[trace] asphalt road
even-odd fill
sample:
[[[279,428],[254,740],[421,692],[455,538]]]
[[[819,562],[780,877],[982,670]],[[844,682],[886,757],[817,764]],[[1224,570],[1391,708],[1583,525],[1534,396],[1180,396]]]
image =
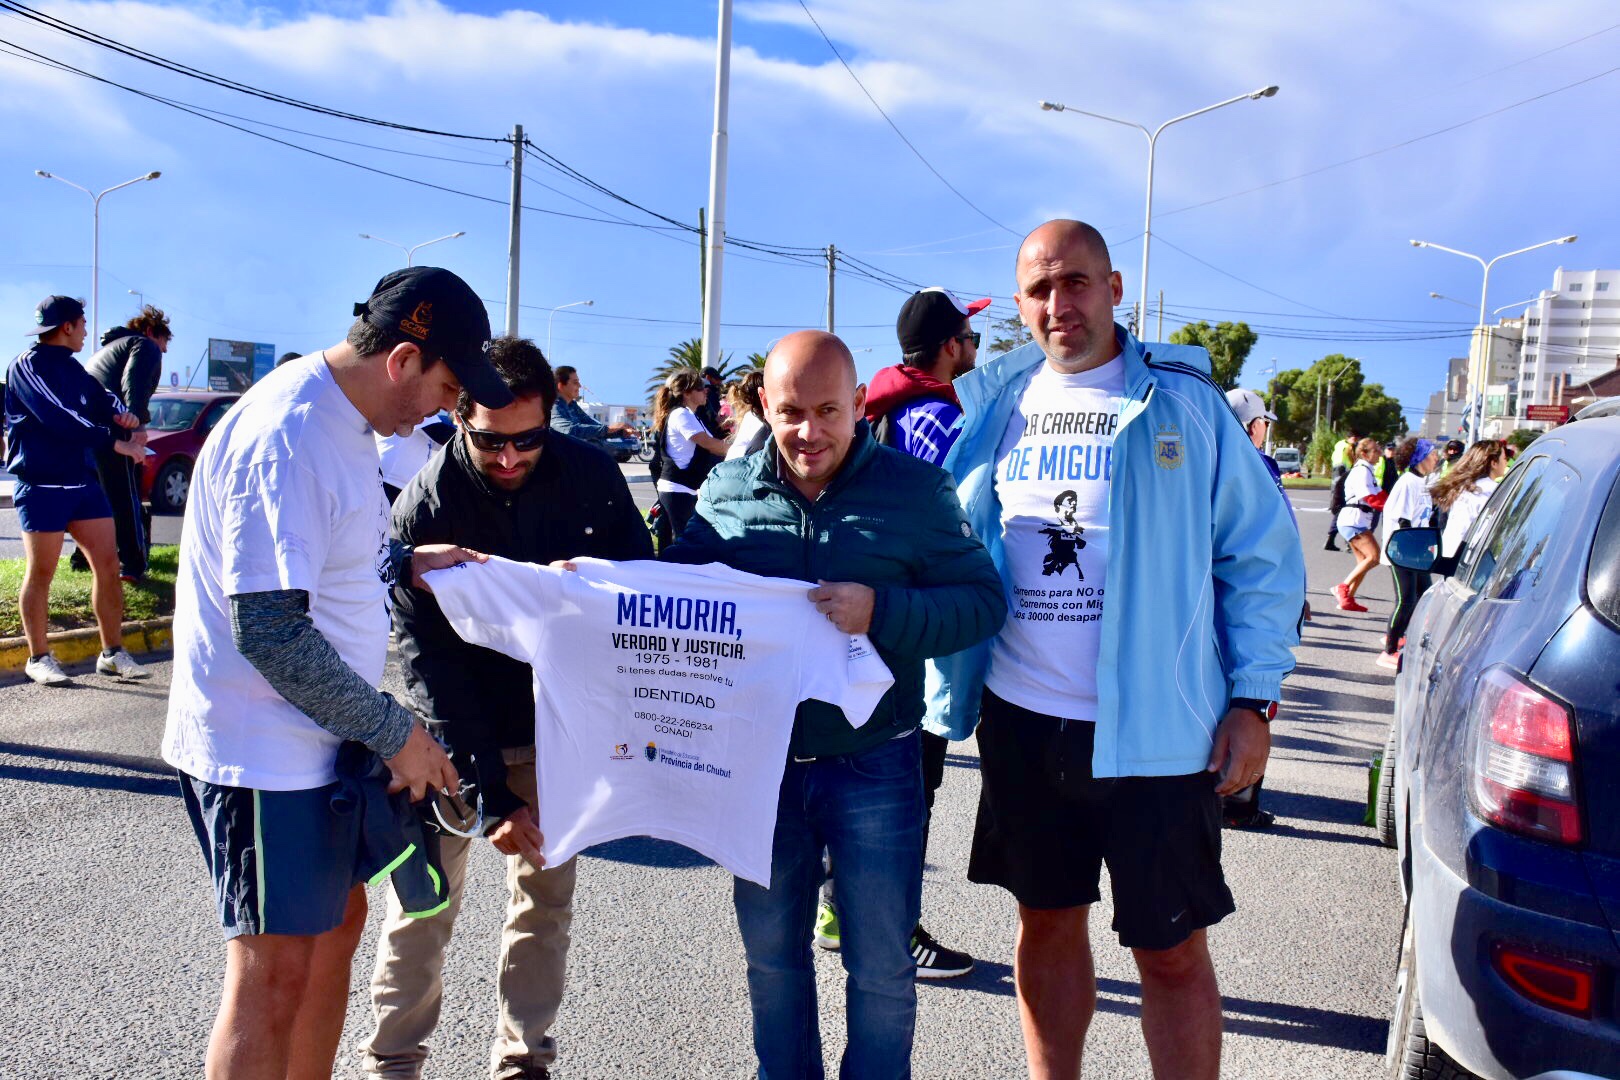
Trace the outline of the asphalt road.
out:
[[[0,987],[0,1077],[196,1077],[217,999],[222,960],[210,889],[170,774],[157,756],[170,665],[159,662],[145,684],[122,685],[86,674],[74,688],[0,687]],[[1391,588],[1378,573],[1363,594],[1372,611],[1362,616],[1336,612],[1325,590],[1347,570],[1346,556],[1322,552],[1325,492],[1298,494],[1315,609],[1275,732],[1266,801],[1280,821],[1266,833],[1226,833],[1225,866],[1240,910],[1210,933],[1226,1007],[1225,1076],[1243,1078],[1317,1076],[1348,1080],[1380,1076],[1401,908],[1394,859],[1361,824],[1369,756],[1384,743],[1392,679],[1372,663]],[[629,839],[582,856],[567,997],[554,1032],[562,1047],[559,1077],[748,1076],[752,1062],[743,961],[724,872],[682,847]],[[1023,1060],[1010,969],[1015,914],[1008,896],[963,879],[979,780],[972,741],[955,747],[937,807],[924,896],[925,922],[940,940],[978,956],[978,969],[963,979],[921,986],[914,1069],[920,1078],[1020,1076]],[[461,924],[447,963],[448,996],[428,1075],[472,1079],[485,1075],[503,884],[499,857],[485,845],[474,850]],[[1128,954],[1113,942],[1107,893],[1092,918],[1101,996],[1084,1075],[1131,1080],[1150,1076],[1138,1025],[1138,986]],[[837,955],[817,952],[822,1021],[830,1072],[843,1043],[842,976]],[[366,1030],[373,937],[359,953],[339,1076],[356,1076],[351,1048]]]

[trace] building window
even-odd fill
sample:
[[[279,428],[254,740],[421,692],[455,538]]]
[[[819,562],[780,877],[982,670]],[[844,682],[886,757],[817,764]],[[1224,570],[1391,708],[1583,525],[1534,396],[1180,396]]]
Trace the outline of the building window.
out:
[[[1606,281],[1601,281],[1596,283],[1595,287],[1595,291],[1608,291],[1610,283]]]
[[[1528,325],[1532,327],[1537,327],[1541,324],[1541,320],[1536,317],[1530,317]]]
[[[1580,325],[1584,327],[1589,326],[1591,321],[1590,319],[1581,319]]]
[[[1569,292],[1580,292],[1583,288],[1583,283],[1577,282],[1568,285],[1567,287]]]

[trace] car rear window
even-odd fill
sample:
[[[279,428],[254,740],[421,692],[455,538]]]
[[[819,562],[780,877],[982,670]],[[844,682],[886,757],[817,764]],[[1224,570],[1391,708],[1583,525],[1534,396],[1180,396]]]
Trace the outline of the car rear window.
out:
[[[1613,627],[1620,630],[1620,476],[1613,486],[1597,530],[1587,570],[1587,588],[1588,600],[1595,611]]]

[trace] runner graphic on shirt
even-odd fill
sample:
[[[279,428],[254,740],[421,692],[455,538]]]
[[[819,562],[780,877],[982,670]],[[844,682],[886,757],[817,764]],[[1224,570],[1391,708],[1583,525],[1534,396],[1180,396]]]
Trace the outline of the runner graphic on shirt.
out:
[[[1048,551],[1042,562],[1042,576],[1061,575],[1066,568],[1074,566],[1079,581],[1085,581],[1085,576],[1078,564],[1078,551],[1087,545],[1083,537],[1084,529],[1076,520],[1077,496],[1075,490],[1065,490],[1054,499],[1053,507],[1058,514],[1058,523],[1041,528],[1040,534],[1048,537]]]

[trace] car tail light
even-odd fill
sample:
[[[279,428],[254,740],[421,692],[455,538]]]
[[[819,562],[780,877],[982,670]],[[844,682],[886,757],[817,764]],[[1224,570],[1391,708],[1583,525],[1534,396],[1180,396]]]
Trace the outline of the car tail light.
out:
[[[1472,711],[1475,748],[1472,790],[1477,809],[1485,819],[1502,829],[1569,846],[1581,842],[1582,830],[1573,766],[1574,728],[1568,709],[1504,668],[1492,668],[1482,675]]]
[[[1591,1018],[1596,974],[1594,966],[1585,962],[1549,956],[1497,941],[1491,948],[1492,965],[1501,977],[1518,993],[1536,1003],[1551,1009],[1582,1018]]]

